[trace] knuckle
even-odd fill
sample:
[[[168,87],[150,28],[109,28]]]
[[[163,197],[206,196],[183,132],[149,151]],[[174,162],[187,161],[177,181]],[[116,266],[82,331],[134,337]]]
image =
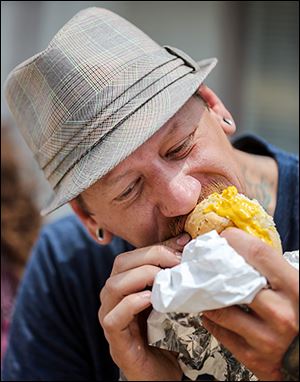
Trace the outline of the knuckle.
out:
[[[273,336],[267,335],[263,337],[261,337],[260,348],[261,352],[264,353],[265,356],[270,356],[270,355],[274,356],[275,353],[276,355],[278,351],[280,346],[279,345],[279,341]]]
[[[250,253],[249,254],[250,258],[252,259],[254,264],[260,263],[264,260],[264,256],[262,256],[266,249],[266,245],[263,241],[259,239],[253,238],[254,239],[252,243],[252,249]]]
[[[101,325],[102,326],[104,325],[102,325],[103,323],[103,319],[104,315],[103,312],[103,308],[102,310],[100,306],[100,309],[98,311],[98,319]]]
[[[257,356],[253,350],[251,349],[246,349],[244,353],[244,357],[245,361],[244,363],[246,364],[248,368],[255,370],[257,368],[259,361]]]
[[[129,254],[133,252],[135,252],[138,250],[133,250],[131,251],[123,252],[119,254],[116,256],[115,257],[113,264],[111,275],[117,274],[122,272],[122,270],[124,270],[128,257]]]
[[[116,256],[114,262],[113,267],[113,271],[114,273],[118,273],[119,270],[123,268],[122,267],[124,263],[124,256],[121,256],[124,254],[120,254]]]
[[[278,331],[281,335],[294,334],[298,332],[298,322],[297,317],[295,312],[291,310],[279,311],[279,310],[275,312],[276,316],[276,326]]]
[[[116,289],[116,285],[113,279],[111,277],[106,280],[105,285],[101,292],[103,296],[103,292],[104,287],[106,291],[110,294],[114,294]]]
[[[103,317],[101,323],[102,327],[107,335],[111,334],[114,330],[116,327],[117,322],[116,321],[113,314],[108,313],[108,314]]]
[[[99,299],[101,303],[102,303],[104,296],[105,292],[105,288],[103,287],[100,292],[99,295]]]

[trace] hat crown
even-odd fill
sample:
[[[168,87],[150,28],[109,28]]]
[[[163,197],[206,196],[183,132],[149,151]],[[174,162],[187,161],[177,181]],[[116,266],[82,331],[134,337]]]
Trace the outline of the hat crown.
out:
[[[117,75],[142,56],[158,50],[160,46],[135,26],[120,16],[108,10],[100,8],[89,8],[79,12],[56,34],[46,49],[16,67],[8,78],[6,85],[6,98],[19,126],[23,131],[24,137],[32,151],[37,154],[43,146],[62,124],[76,114],[80,114],[80,110],[84,107],[82,100],[87,100],[105,88]],[[20,102],[15,97],[16,91],[22,94]],[[68,139],[67,135],[60,135],[61,139]],[[35,158],[40,162],[38,154]],[[44,163],[40,163],[42,168]]]

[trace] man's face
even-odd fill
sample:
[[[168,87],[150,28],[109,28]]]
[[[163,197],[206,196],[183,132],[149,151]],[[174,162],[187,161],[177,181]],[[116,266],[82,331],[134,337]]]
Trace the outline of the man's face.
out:
[[[83,197],[99,227],[103,228],[124,239],[137,247],[142,247],[163,241],[183,231],[185,219],[198,202],[214,191],[221,190],[232,184],[236,186],[240,192],[244,191],[240,170],[235,160],[234,151],[220,123],[217,115],[212,111],[207,109],[199,98],[193,96],[160,130],[108,174],[83,193]]]

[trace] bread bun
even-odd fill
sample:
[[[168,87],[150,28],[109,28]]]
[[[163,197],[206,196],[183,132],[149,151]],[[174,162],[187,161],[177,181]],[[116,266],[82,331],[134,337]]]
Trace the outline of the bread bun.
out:
[[[236,187],[230,186],[219,193],[213,193],[197,205],[193,211],[189,214],[185,223],[185,231],[188,232],[193,239],[201,235],[214,229],[219,233],[229,227],[237,227],[261,239],[266,243],[270,245],[282,253],[281,241],[275,226],[273,219],[262,207],[255,199],[251,200],[244,195],[237,192]]]

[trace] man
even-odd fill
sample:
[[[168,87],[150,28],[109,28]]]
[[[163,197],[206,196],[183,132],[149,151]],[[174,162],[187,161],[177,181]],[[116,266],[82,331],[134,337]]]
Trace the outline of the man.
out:
[[[297,184],[297,159],[282,152],[260,140],[249,137],[236,142],[235,149],[227,138],[236,131],[232,116],[212,90],[202,84],[216,62],[215,58],[197,63],[181,51],[168,47],[162,48],[125,20],[107,10],[92,8],[78,13],[54,38],[46,50],[23,63],[12,72],[6,84],[6,96],[11,109],[40,165],[55,192],[54,198],[44,212],[49,212],[69,202],[92,238],[102,245],[95,244],[76,219],[68,218],[45,229],[36,248],[21,289],[12,327],[10,347],[5,360],[4,379],[97,380],[117,379],[119,374],[108,353],[108,341],[110,355],[128,380],[181,380],[182,374],[174,354],[148,347],[144,329],[151,293],[149,289],[158,270],[178,264],[181,251],[190,238],[182,232],[186,216],[206,194],[232,184],[249,197],[256,197],[275,218],[286,250],[298,249]],[[267,246],[238,229],[223,234],[233,246],[268,277],[273,289],[261,291],[251,305],[252,311],[247,315],[230,306],[222,316],[207,313],[205,324],[228,349],[260,378],[280,379],[283,356],[298,331],[296,294],[297,272]],[[273,279],[269,267],[276,264],[282,275]],[[257,185],[264,187],[265,201],[256,193]],[[96,318],[99,305],[97,294],[101,289],[99,318],[103,333]],[[265,261],[257,260],[254,253],[260,253]],[[288,220],[282,220],[287,212]]]

